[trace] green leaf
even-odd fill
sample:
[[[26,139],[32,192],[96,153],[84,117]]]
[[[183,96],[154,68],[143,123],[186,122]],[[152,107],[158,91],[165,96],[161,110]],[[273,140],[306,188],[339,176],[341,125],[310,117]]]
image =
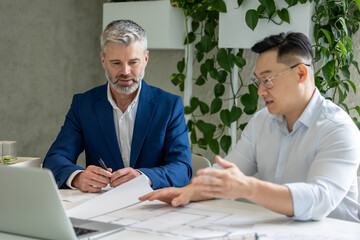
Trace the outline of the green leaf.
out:
[[[205,134],[206,133],[214,133],[216,129],[216,126],[214,124],[210,124],[203,121],[204,120],[200,120],[196,122],[196,126],[201,132]]]
[[[360,0],[354,0],[356,3],[358,7],[359,10],[360,8]]]
[[[218,155],[220,150],[218,141],[214,139],[213,139],[209,142],[209,146],[211,150],[214,154]]]
[[[195,84],[200,86],[204,84],[205,84],[206,79],[201,75],[197,78],[197,79],[195,83]]]
[[[182,60],[177,63],[177,69],[181,74],[184,70],[185,66],[185,62],[184,57]]]
[[[211,104],[210,111],[211,114],[217,113],[216,112],[220,111],[220,110],[222,106],[222,100],[220,98],[216,98],[214,99],[213,100]]]
[[[201,46],[201,49],[206,53],[210,52],[213,49],[214,45],[210,36],[206,35],[202,36],[202,37],[200,42],[199,42]]]
[[[188,42],[188,38],[189,40],[189,44],[194,42],[196,38],[196,34],[195,36],[194,32],[189,32],[187,36],[186,38],[185,36],[184,45],[187,45],[188,44],[187,40]]]
[[[228,109],[225,109],[221,110],[220,114],[220,118],[222,122],[223,122],[225,126],[230,127],[230,111]]]
[[[285,0],[289,6],[290,7],[295,5],[299,2],[296,0]]]
[[[241,130],[245,130],[244,129],[247,125],[247,123],[244,123],[239,126],[239,127]]]
[[[355,83],[349,80],[346,80],[351,86],[354,92],[355,95],[356,93],[357,92]]]
[[[257,106],[257,101],[248,94],[244,94],[240,99],[242,104],[243,104],[244,108],[244,112],[249,115],[251,115],[256,112]]]
[[[191,114],[192,112],[192,110],[190,106],[185,106],[184,109],[184,114]]]
[[[342,67],[341,70],[343,77],[347,80],[351,79],[350,78],[350,74],[349,67],[350,66],[346,65]]]
[[[240,56],[236,56],[235,59],[235,63],[239,68],[243,68],[246,64],[246,62],[245,58],[244,58]]]
[[[199,101],[199,105],[201,113],[204,115],[208,113],[209,111],[209,106],[205,103],[201,101]]]
[[[322,68],[322,72],[325,79],[325,80],[329,83],[332,78],[333,78],[335,69],[335,64],[334,60],[331,60],[327,62]]]
[[[222,0],[215,0],[212,5],[213,9],[214,10],[218,12],[227,12],[226,5],[224,1]]]
[[[229,73],[223,70],[219,70],[221,71],[218,71],[218,79],[217,79],[219,83],[223,83],[226,82],[228,74]]]
[[[200,71],[203,77],[206,78],[207,76],[208,71],[208,67],[206,63],[206,62],[202,64],[201,63],[200,70]]]
[[[252,98],[257,101],[259,96],[258,95],[257,93],[258,89],[255,85],[251,84],[248,86],[249,93]]]
[[[346,20],[342,17],[338,18],[338,19],[336,23],[339,23],[339,21],[341,25],[343,30],[344,30],[346,36],[350,35],[349,34],[348,27],[347,29]]]
[[[258,12],[256,10],[252,9],[251,9],[247,11],[246,14],[245,18],[247,26],[252,30],[254,30],[257,25],[259,18]]]
[[[172,74],[170,78],[171,82],[176,86],[184,82],[185,78],[185,75],[181,73],[177,74]]]
[[[272,18],[273,15],[276,9],[274,0],[259,0],[259,1],[261,4],[262,5],[266,8],[267,16],[268,14],[269,19]]]
[[[222,68],[229,72],[231,72],[232,66],[233,68],[234,61],[231,61],[234,59],[229,55],[225,49],[222,48],[218,50],[217,57],[217,61]]]
[[[278,10],[277,12],[281,20],[290,24],[290,19],[289,14],[287,9],[283,8],[282,10]]]
[[[204,31],[205,29],[205,34],[211,36],[215,35],[214,34],[214,23],[212,21],[208,21],[205,23],[205,27]]]
[[[346,98],[346,94],[344,94],[342,90],[339,88],[338,87],[338,92],[339,98],[338,103],[341,104],[342,104],[345,98]]]
[[[198,53],[197,51],[196,58],[198,62],[201,62],[204,56],[204,53],[200,51]]]
[[[360,107],[358,106],[355,107],[355,108],[359,116],[360,116]]]
[[[192,31],[193,32],[194,32],[199,28],[200,24],[200,23],[196,21],[192,21],[191,25]]]
[[[220,143],[221,149],[227,154],[230,148],[231,144],[231,137],[227,135],[223,135],[220,141]]]
[[[241,108],[234,106],[233,106],[230,113],[230,123],[237,121],[241,116],[242,115],[242,111]]]
[[[340,49],[341,52],[344,57],[346,54],[346,50],[344,44],[341,42],[337,42],[336,46],[339,50]]]
[[[360,74],[360,69],[358,65],[358,62],[356,61],[352,61],[353,66],[354,65],[357,70],[358,74]]]
[[[190,100],[190,107],[192,112],[198,107],[199,103],[199,99],[196,97],[192,97]]]
[[[324,34],[324,35],[326,38],[328,44],[329,44],[331,50],[332,46],[332,42],[330,34],[327,30],[322,28],[322,29],[319,30]]]
[[[217,83],[214,88],[214,91],[215,97],[219,97],[223,95],[225,91],[225,88],[223,84],[219,83]]]
[[[197,139],[196,132],[194,129],[192,132],[191,130],[190,139],[192,144],[196,144],[197,143]]]
[[[197,144],[199,147],[200,148],[205,149],[206,151],[207,147],[207,143],[205,139],[201,138],[200,138],[197,143]]]
[[[244,0],[237,0],[238,7],[240,7],[242,4]]]
[[[356,120],[358,119],[354,117],[353,120],[356,125],[360,131],[360,122]]]

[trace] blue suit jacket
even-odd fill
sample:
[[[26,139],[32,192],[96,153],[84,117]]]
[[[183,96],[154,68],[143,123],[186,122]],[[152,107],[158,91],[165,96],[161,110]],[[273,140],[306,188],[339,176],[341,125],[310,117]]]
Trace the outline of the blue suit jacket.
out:
[[[143,79],[140,94],[131,147],[130,167],[140,170],[151,179],[153,189],[172,186],[178,187],[187,185],[192,176],[191,157],[188,136],[188,129],[185,122],[183,110],[184,110],[181,98],[154,87],[147,85]],[[112,107],[107,99],[107,84],[90,90],[82,94],[77,94],[73,97],[73,101],[60,132],[57,138],[49,150],[42,165],[52,171],[59,188],[67,188],[66,181],[73,171],[83,169],[75,164],[79,155],[85,150],[86,160],[86,165],[95,165],[99,166],[98,159],[102,158],[107,166],[115,171],[124,167],[116,135]]]

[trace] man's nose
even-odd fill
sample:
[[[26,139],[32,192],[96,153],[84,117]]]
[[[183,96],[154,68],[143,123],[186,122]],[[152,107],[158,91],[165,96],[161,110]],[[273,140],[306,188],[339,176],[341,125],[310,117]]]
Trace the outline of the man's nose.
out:
[[[259,84],[259,86],[257,92],[257,93],[260,97],[267,94],[267,89],[264,85],[263,87],[263,84]]]
[[[124,64],[123,67],[122,65],[119,71],[121,72],[118,72],[122,75],[128,75],[130,73],[130,69],[131,69],[129,65],[128,64]]]

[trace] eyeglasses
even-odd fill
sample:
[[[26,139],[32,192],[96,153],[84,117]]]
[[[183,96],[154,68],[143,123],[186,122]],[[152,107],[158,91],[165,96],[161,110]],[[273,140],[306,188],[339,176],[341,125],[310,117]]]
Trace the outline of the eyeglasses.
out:
[[[264,86],[265,88],[270,89],[274,86],[273,85],[272,80],[273,80],[277,77],[287,72],[291,71],[296,67],[301,64],[303,64],[308,67],[312,66],[309,64],[302,63],[298,63],[288,68],[282,72],[279,73],[269,78],[268,77],[260,78],[261,79],[256,78],[252,78],[251,80],[253,84],[257,87],[259,87],[260,84]]]

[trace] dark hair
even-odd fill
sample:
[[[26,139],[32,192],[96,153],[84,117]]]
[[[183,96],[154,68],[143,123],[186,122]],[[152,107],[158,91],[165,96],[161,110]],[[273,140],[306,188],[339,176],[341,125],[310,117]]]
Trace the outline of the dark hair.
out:
[[[313,67],[313,54],[311,45],[310,41],[307,36],[302,33],[298,32],[292,32],[285,34],[286,33],[281,33],[277,35],[272,35],[267,37],[261,41],[258,42],[250,49],[254,52],[259,54],[272,49],[277,50],[278,54],[277,61],[288,64],[296,64],[291,61],[297,61],[293,58],[300,57],[308,61],[307,64],[311,64]]]

